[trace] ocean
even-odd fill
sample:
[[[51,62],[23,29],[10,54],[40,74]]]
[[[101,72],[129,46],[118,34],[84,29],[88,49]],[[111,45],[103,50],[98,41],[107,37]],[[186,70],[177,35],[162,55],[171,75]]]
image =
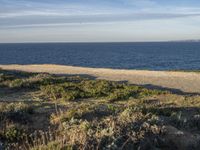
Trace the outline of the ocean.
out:
[[[129,69],[150,70],[200,70],[200,42],[139,42],[135,43],[28,43],[20,44],[0,44],[0,64],[55,64],[86,67],[101,68]]]

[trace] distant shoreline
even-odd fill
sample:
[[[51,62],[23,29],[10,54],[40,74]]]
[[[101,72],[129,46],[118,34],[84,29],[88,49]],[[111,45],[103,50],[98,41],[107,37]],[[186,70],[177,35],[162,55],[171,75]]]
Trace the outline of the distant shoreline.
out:
[[[85,44],[90,43],[95,43],[93,44],[100,43],[177,43],[175,42],[180,43],[184,42],[189,43],[193,43],[200,42],[200,39],[193,39],[191,40],[175,40],[169,41],[165,40],[161,41],[99,41],[93,42],[81,41],[83,42],[79,41],[81,42],[71,41],[60,41],[62,42],[56,41],[45,41],[39,42],[41,41],[31,42],[0,42],[0,44],[52,44],[50,43],[54,44],[59,43],[57,44],[62,43],[67,43],[71,44],[69,43],[75,44],[73,43],[77,44],[75,43],[79,44],[78,43],[82,44],[87,43]]]
[[[182,71],[159,71],[137,70],[112,69],[98,68],[94,68],[78,67],[59,65],[47,64],[44,64],[40,65],[0,65],[0,69],[1,68],[5,70],[15,70],[29,72],[43,72],[52,74],[79,75],[86,75],[99,79],[103,79],[117,81],[126,81],[132,84],[143,85],[148,87],[152,87],[173,90],[179,92],[192,93],[196,93],[200,94],[200,77],[199,73],[194,72]]]

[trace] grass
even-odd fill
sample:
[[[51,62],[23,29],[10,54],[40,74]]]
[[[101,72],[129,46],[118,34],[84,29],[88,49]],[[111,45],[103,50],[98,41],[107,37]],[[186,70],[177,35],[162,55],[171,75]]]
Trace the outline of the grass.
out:
[[[171,94],[167,91],[153,90],[124,83],[114,82],[102,80],[93,80],[76,76],[56,76],[48,74],[36,74],[20,72],[13,72],[0,70],[0,90],[7,94],[0,95],[3,101],[0,104],[0,143],[2,143],[2,148],[7,149],[56,150],[67,149],[65,150],[82,149],[179,149],[199,149],[200,135],[199,131],[200,127],[200,96],[182,95]],[[22,101],[18,101],[19,97],[16,101],[12,94],[21,95]],[[24,101],[24,93],[32,95]],[[7,101],[12,98],[13,102]]]

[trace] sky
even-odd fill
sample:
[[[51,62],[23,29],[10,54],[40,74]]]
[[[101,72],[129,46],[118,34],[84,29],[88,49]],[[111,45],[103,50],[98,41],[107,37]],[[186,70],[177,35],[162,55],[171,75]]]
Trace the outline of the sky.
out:
[[[37,42],[126,42],[149,41],[166,41],[181,40],[200,39],[200,0],[0,0],[0,43]]]

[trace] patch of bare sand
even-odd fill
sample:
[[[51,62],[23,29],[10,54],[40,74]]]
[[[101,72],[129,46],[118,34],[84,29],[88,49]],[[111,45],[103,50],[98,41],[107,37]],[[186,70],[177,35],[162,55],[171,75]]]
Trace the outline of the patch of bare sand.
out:
[[[127,81],[130,83],[135,84],[152,86],[160,88],[167,88],[185,92],[190,93],[200,93],[200,75],[199,73],[191,72],[182,72],[160,71],[156,71],[134,70],[128,70],[112,69],[96,68],[76,67],[70,66],[54,65],[48,64],[45,64],[41,65],[0,65],[0,68],[7,70],[16,70],[30,72],[45,72],[53,74],[64,74],[69,75],[73,74],[84,75],[88,75],[94,77],[98,79],[103,79],[117,81]]]

